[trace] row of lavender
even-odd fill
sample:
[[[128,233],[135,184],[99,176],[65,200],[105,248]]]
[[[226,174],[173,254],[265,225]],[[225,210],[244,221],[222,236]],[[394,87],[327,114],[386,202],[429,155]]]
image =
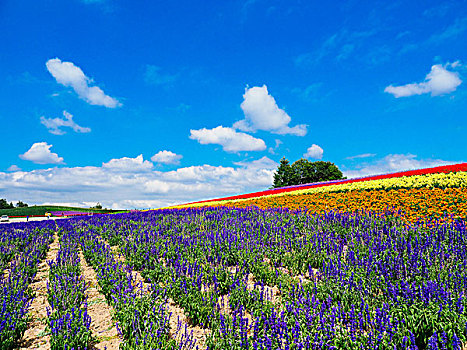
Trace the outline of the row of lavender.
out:
[[[98,217],[75,221],[74,225],[84,232],[94,232],[92,247],[102,256],[107,249],[99,246],[99,235],[104,236],[111,245],[118,244],[128,262],[153,284],[153,294],[161,296],[162,305],[166,294],[182,306],[192,324],[210,328],[211,334],[206,343],[209,349],[254,349],[377,348],[381,349],[406,348],[416,349],[437,348],[458,349],[466,339],[465,291],[467,286],[466,263],[466,228],[464,220],[429,228],[406,226],[390,215],[328,214],[321,217],[279,210],[211,208],[161,211]],[[125,299],[128,292],[121,288],[113,293],[115,302]],[[296,279],[297,274],[308,277],[303,283]],[[141,327],[141,337],[152,337],[153,332],[147,335]],[[222,306],[223,300],[228,302],[228,309]],[[107,263],[107,270],[116,269]]]
[[[138,349],[177,349],[182,348],[170,336],[168,328],[168,315],[164,306],[166,302],[165,290],[154,284],[147,290],[137,285],[130,268],[116,260],[108,244],[102,240],[101,236],[97,234],[93,228],[87,225],[82,221],[76,219],[72,221],[59,221],[59,226],[67,232],[75,232],[75,236],[86,260],[95,270],[100,288],[108,303],[115,311],[114,317],[120,336],[124,341],[119,348],[123,350]]]
[[[14,349],[27,328],[29,319],[27,311],[33,296],[29,287],[36,274],[39,262],[44,259],[49,246],[52,241],[55,228],[54,223],[48,222],[38,223],[20,223],[3,225],[0,234],[0,259],[1,264],[0,295],[0,350]]]
[[[49,272],[47,284],[49,308],[47,310],[47,332],[50,332],[50,346],[51,350],[66,349],[90,349],[100,340],[93,337],[90,329],[91,319],[87,313],[86,284],[83,278],[78,252],[81,248],[86,259],[96,271],[101,291],[115,311],[115,318],[120,335],[124,339],[120,349],[180,349],[189,347],[190,337],[185,337],[185,343],[177,343],[169,336],[168,315],[165,309],[166,299],[165,290],[154,285],[149,292],[137,287],[129,268],[116,261],[108,245],[91,230],[82,230],[77,224],[76,229],[64,220],[57,223],[51,222],[3,225],[1,233],[1,241],[6,248],[2,251],[11,255],[12,250],[18,254],[11,256],[2,256],[3,261],[7,261],[9,266],[5,276],[0,282],[0,350],[10,350],[21,346],[20,341],[32,320],[28,313],[28,308],[35,295],[28,287],[36,275],[38,264],[45,256],[54,235],[54,230],[58,233],[60,244],[55,260],[47,261]]]
[[[87,349],[93,340],[92,333],[90,329],[91,320],[87,313],[86,294],[86,284],[83,278],[78,253],[78,244],[74,230],[67,230],[59,229],[60,241],[60,247],[55,260],[48,262],[50,268],[49,273],[49,280],[47,284],[48,294],[48,300],[51,307],[48,311],[48,325],[51,335],[50,346],[51,350],[70,349]]]

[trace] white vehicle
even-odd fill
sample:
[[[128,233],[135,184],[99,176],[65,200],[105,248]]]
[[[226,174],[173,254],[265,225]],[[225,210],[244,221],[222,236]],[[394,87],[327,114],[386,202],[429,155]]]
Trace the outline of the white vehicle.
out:
[[[9,222],[9,217],[6,215],[2,215],[0,219],[0,222]]]

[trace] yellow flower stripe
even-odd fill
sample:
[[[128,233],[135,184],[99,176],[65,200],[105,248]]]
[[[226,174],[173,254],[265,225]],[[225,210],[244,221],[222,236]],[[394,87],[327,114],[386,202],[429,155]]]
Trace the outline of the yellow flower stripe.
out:
[[[394,178],[371,180],[359,182],[332,185],[303,189],[299,189],[294,191],[257,197],[258,198],[278,197],[303,194],[338,192],[342,192],[378,190],[387,190],[429,188],[433,189],[438,188],[462,188],[467,187],[467,172],[452,172],[450,173],[440,173]],[[242,202],[254,200],[256,198],[249,198],[247,199],[224,200],[201,203],[178,205],[170,208],[202,207],[207,206],[232,205],[236,205]]]

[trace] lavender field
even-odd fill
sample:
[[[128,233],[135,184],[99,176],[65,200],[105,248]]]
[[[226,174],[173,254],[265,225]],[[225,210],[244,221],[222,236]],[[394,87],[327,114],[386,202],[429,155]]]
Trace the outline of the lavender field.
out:
[[[201,209],[164,210],[69,219],[52,222],[3,225],[0,238],[0,261],[3,272],[1,301],[0,349],[29,348],[34,344],[53,349],[118,349],[457,349],[461,349],[466,340],[466,224],[461,220],[440,224],[435,222],[405,225],[389,213],[378,215],[369,213],[312,215],[284,210],[207,208]],[[32,316],[31,302],[41,291],[33,293],[29,285],[34,283],[38,264],[49,256],[52,242],[60,243],[47,265],[47,287],[45,292],[48,304],[42,327]],[[99,311],[108,312],[106,329],[114,328],[115,332],[109,336],[99,331]],[[85,276],[90,269],[94,275],[95,287]],[[42,332],[31,338],[31,327],[42,328]]]

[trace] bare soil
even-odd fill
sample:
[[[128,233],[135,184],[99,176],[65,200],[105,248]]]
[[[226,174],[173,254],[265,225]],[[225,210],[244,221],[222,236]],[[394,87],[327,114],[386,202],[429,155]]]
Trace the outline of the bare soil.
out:
[[[83,276],[87,286],[86,291],[87,298],[88,314],[91,318],[91,329],[93,336],[98,340],[93,346],[94,349],[118,350],[119,346],[122,341],[119,337],[118,332],[112,317],[113,312],[113,308],[107,304],[105,298],[98,290],[98,284],[96,274],[92,267],[87,264],[80,249],[79,254],[82,271]]]

